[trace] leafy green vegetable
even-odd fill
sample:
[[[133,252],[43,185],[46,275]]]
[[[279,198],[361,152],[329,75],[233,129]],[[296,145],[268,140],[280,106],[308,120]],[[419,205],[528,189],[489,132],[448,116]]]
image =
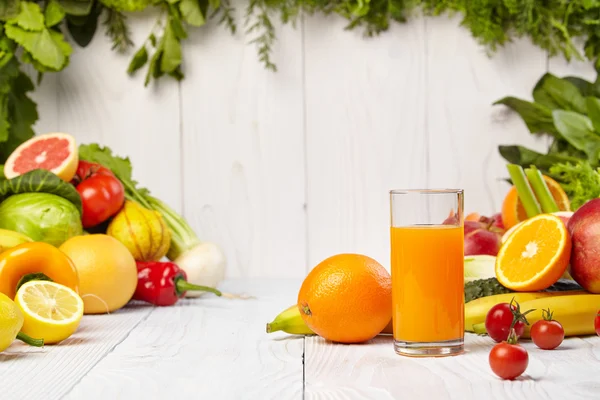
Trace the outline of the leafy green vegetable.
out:
[[[504,104],[519,114],[526,124],[531,133],[545,133],[557,136],[559,135],[554,126],[554,123],[552,115],[552,110],[544,105],[519,99],[514,97],[506,97],[495,102],[494,105],[499,104]]]
[[[571,157],[558,154],[545,154],[539,153],[521,146],[499,146],[499,152],[509,163],[518,165],[525,167],[532,165],[536,166],[545,172],[549,170],[551,166],[557,163],[573,161],[579,161],[579,159],[575,157]]]
[[[14,194],[33,193],[49,193],[63,198],[72,203],[80,214],[82,213],[82,204],[80,196],[74,186],[64,181],[50,171],[40,169],[31,171],[12,179],[0,181],[0,201]]]
[[[571,111],[555,110],[553,113],[554,124],[559,132],[573,147],[586,153],[592,165],[597,165],[600,161],[600,136],[595,134],[591,120],[585,116]]]
[[[45,28],[44,17],[38,4],[24,1],[20,2],[20,10],[18,14],[14,17],[7,20],[7,24],[15,24],[25,30],[32,31],[40,31]]]
[[[16,231],[28,236],[35,241],[40,241],[59,246],[73,236],[81,235],[83,231],[80,214],[73,203],[57,195],[46,193],[24,193],[10,196],[0,204],[0,228]]]
[[[122,13],[115,10],[107,10],[105,20],[102,22],[106,29],[106,35],[110,38],[113,43],[112,49],[117,51],[120,53],[125,53],[128,49],[134,45],[134,44],[131,38],[131,34],[127,25],[127,17]],[[99,7],[100,11],[101,7]]]
[[[595,132],[600,132],[600,99],[592,96],[586,97],[586,103],[589,117],[593,125]]]
[[[559,78],[547,72],[539,81],[536,85],[533,91],[533,98],[537,104],[547,107],[552,110],[556,109],[574,111],[581,113],[586,113],[586,108],[585,99],[582,95],[577,87],[570,82]]]
[[[67,14],[75,16],[85,16],[89,14],[91,10],[95,0],[58,0],[59,4],[60,4]]]
[[[600,167],[600,96],[600,81],[598,77],[593,83],[577,77],[558,78],[552,75],[545,74],[536,85],[533,91],[534,102],[505,97],[494,104],[505,104],[517,111],[532,133],[552,135],[554,139],[545,154],[519,146],[499,146],[499,153],[510,163],[524,166],[535,165],[544,173],[550,175],[559,182],[569,197],[572,210],[576,210],[587,201],[600,196],[600,184],[598,180],[598,167]],[[551,108],[551,121],[549,123],[547,111]]]
[[[47,27],[52,27],[60,23],[64,19],[66,15],[65,11],[61,5],[55,0],[51,0],[46,7],[44,13],[45,23]]]
[[[580,161],[575,163],[562,163],[554,165],[550,169],[550,173],[561,185],[569,197],[571,202],[571,208],[576,210],[588,201],[592,199],[600,197],[600,168],[592,168],[590,164],[586,161]]]
[[[0,20],[5,20],[13,17],[18,14],[20,7],[20,0],[3,0],[0,4]]]
[[[99,17],[102,11],[102,7],[96,4],[87,15],[79,16],[67,15],[67,27],[70,35],[77,44],[82,47],[86,47],[90,43],[94,36],[97,29]]]

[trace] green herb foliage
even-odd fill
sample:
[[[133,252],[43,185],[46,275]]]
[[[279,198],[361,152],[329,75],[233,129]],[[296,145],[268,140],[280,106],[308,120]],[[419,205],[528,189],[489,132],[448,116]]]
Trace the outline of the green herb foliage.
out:
[[[593,83],[578,77],[567,77],[561,78],[546,73],[536,84],[532,92],[533,102],[512,97],[506,97],[495,102],[509,107],[519,114],[532,134],[545,135],[552,137],[552,143],[544,154],[516,145],[499,147],[500,154],[510,163],[524,166],[535,165],[546,174],[556,179],[561,185],[571,200],[571,209],[575,210],[589,200],[600,196],[600,89],[600,76]]]
[[[272,49],[277,39],[276,22],[296,24],[300,13],[336,14],[348,20],[347,29],[361,29],[366,36],[375,36],[387,30],[392,22],[404,23],[413,15],[422,13],[435,16],[458,13],[462,18],[461,25],[470,31],[475,39],[491,52],[518,37],[529,37],[531,41],[552,55],[562,54],[567,59],[588,59],[597,63],[600,52],[600,0],[498,0],[494,1],[482,0],[250,0],[243,6],[242,21],[236,19],[237,12],[229,0],[1,0],[0,5],[0,163],[15,146],[34,134],[31,128],[37,117],[34,104],[26,94],[33,89],[32,81],[21,73],[23,63],[32,64],[41,80],[43,73],[60,71],[68,65],[72,50],[71,43],[86,47],[101,28],[112,42],[114,51],[126,53],[135,46],[131,38],[126,14],[151,9],[159,10],[157,21],[144,42],[137,45],[127,70],[129,74],[145,73],[145,85],[166,75],[180,81],[184,76],[182,43],[191,33],[202,34],[189,28],[201,28],[211,18],[234,34],[242,29],[250,43],[256,47],[260,61],[269,69],[276,71],[276,64],[272,57]],[[560,136],[548,128],[552,123],[551,110],[558,108],[584,113],[588,105],[583,97],[597,94],[597,87],[587,82],[574,78],[565,80],[562,88],[552,86],[559,91],[569,90],[574,96],[557,97],[557,93],[542,88],[533,94],[537,104],[521,111],[528,115],[526,122],[532,131],[541,131]],[[573,44],[576,39],[584,42],[582,51]],[[593,157],[594,147],[580,150]],[[516,102],[515,98],[505,98],[503,103]]]

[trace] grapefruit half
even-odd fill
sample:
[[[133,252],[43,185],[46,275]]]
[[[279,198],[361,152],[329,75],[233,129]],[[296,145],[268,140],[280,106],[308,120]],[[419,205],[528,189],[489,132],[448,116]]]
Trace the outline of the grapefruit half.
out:
[[[51,133],[37,136],[36,136],[21,144],[8,158],[4,167],[4,173],[7,179],[11,179],[35,169],[42,169],[50,171],[57,175],[64,181],[69,182],[75,175],[78,164],[78,153],[75,139],[70,135],[63,133]]]

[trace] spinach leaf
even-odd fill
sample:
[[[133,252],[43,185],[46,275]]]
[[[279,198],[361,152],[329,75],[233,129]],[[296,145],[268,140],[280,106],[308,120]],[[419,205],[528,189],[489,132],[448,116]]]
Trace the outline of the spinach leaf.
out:
[[[516,164],[526,167],[533,165],[537,166],[543,172],[548,172],[551,166],[557,163],[572,162],[580,161],[579,158],[555,154],[543,154],[526,148],[522,146],[499,146],[499,152],[503,158],[507,160],[509,163]]]
[[[102,7],[98,2],[90,11],[87,15],[81,16],[67,15],[67,28],[74,41],[81,47],[85,47],[90,43],[94,36],[97,29],[99,16],[102,12]]]
[[[560,135],[554,126],[554,122],[552,116],[552,110],[543,105],[508,96],[495,102],[494,105],[498,104],[502,104],[507,106],[520,115],[531,133],[546,133],[560,138]]]
[[[575,85],[568,81],[557,77],[547,72],[537,83],[533,91],[533,97],[536,102],[551,109],[561,109],[571,111],[575,111],[584,114],[586,113],[586,106],[585,99]]]
[[[552,143],[549,148],[547,153],[550,154],[561,155],[566,156],[573,157],[577,159],[584,160],[586,159],[586,154],[572,146],[569,142],[561,138],[556,138]]]
[[[565,139],[573,146],[579,150],[585,152],[592,166],[597,166],[600,159],[600,136],[596,135],[593,130],[593,126],[591,120],[587,117],[576,112],[560,110],[554,110],[553,113],[554,122],[557,129]]]
[[[82,202],[79,194],[73,185],[64,181],[53,173],[46,170],[38,169],[26,173],[13,179],[0,181],[0,201],[14,194],[28,193],[37,192],[53,194],[64,198],[74,204],[81,215],[82,211]]]
[[[586,98],[588,114],[589,118],[590,118],[596,133],[600,135],[600,99],[590,96]]]
[[[592,96],[600,94],[597,90],[595,84],[584,79],[577,77],[571,76],[567,76],[562,78],[562,79],[567,81],[577,87],[582,96],[586,97],[588,96]]]

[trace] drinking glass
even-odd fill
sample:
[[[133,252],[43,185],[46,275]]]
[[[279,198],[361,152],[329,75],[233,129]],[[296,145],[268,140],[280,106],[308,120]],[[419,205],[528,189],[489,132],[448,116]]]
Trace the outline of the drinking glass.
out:
[[[463,190],[455,189],[437,190],[391,190],[390,195],[391,217],[391,266],[393,301],[393,331],[395,351],[400,355],[413,356],[443,356],[459,354],[464,350],[464,255]]]

